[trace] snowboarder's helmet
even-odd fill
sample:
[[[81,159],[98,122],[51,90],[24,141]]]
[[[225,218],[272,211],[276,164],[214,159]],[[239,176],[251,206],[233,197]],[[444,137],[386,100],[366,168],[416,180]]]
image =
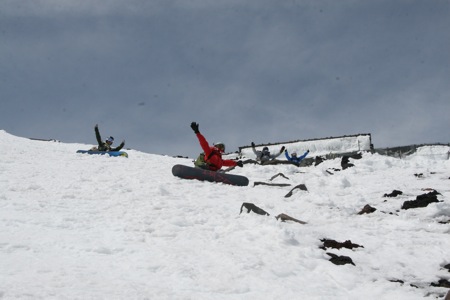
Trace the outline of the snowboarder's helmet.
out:
[[[110,145],[111,144],[114,142],[114,139],[111,135],[108,139],[107,137],[106,143],[107,141]]]
[[[264,152],[268,152],[269,150],[269,148],[268,147],[264,147],[262,151]]]
[[[291,155],[291,156],[296,157],[297,155],[297,153],[296,152],[292,152]]]
[[[221,142],[218,142],[214,144],[214,146],[223,152],[225,151],[225,144]]]

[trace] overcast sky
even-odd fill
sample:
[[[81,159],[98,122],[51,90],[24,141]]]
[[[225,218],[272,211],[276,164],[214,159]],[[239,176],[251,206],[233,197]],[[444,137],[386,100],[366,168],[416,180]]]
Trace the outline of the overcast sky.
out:
[[[196,156],[201,150],[190,126],[191,121],[198,121],[201,131],[211,143],[221,141],[226,143],[228,152],[251,143],[279,142],[363,133],[370,133],[376,148],[435,142],[449,143],[450,121],[447,116],[450,109],[450,1],[396,0],[355,1],[284,0],[231,0],[227,1],[207,0],[102,0],[84,1],[62,0],[0,0],[0,128],[16,136],[95,144],[94,125],[98,123],[102,136],[114,135],[117,143],[125,138],[126,147],[157,154]]]

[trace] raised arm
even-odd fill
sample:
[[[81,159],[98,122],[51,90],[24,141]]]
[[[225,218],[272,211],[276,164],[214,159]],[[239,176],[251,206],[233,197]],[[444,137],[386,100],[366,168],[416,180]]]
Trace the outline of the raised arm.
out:
[[[253,151],[256,156],[257,159],[260,159],[262,155],[262,153],[263,152],[259,151],[256,150],[254,142],[251,142],[252,151]]]
[[[112,148],[111,151],[119,151],[123,148],[125,144],[125,140],[123,140],[119,146],[115,148]]]
[[[282,146],[282,147],[278,153],[272,154],[270,155],[271,159],[274,159],[281,155],[285,149],[285,146]]]
[[[99,132],[98,125],[97,123],[95,126],[95,133],[97,141],[99,146],[102,145],[102,140]]]
[[[298,160],[299,162],[305,158],[309,153],[309,150],[307,150],[303,155],[298,158]]]
[[[205,138],[199,131],[199,124],[195,122],[192,122],[191,125],[192,130],[193,130],[197,137],[199,141],[200,145],[204,152],[206,156],[210,156],[209,155],[211,152],[211,148]]]
[[[287,150],[285,150],[285,153],[284,151],[286,159],[289,161],[291,161],[292,160],[290,156],[289,155]]]

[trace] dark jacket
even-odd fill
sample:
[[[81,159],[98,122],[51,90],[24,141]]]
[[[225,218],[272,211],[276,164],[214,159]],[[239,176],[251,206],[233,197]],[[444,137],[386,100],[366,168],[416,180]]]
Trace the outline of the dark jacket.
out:
[[[112,151],[119,151],[124,147],[125,143],[123,142],[117,147],[113,148],[107,143],[103,141],[102,140],[99,131],[98,126],[95,126],[95,133],[98,144],[97,150],[99,151],[103,151],[107,152]]]

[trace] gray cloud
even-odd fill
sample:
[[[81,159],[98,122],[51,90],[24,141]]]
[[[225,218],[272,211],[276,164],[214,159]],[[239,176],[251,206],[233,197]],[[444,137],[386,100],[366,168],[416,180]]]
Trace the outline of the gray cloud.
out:
[[[375,146],[383,147],[417,143],[448,142],[450,103],[448,81],[450,71],[448,54],[450,43],[446,32],[450,25],[448,1],[346,1],[338,3],[331,1],[111,1],[4,1],[0,2],[0,128],[18,136],[60,139],[66,142],[94,143],[93,126],[98,123],[103,134],[126,140],[128,147],[152,153],[194,156],[201,150],[189,126],[191,121],[199,121],[201,129],[210,142],[224,141],[230,151],[253,141],[257,143],[284,141],[360,133],[371,133]]]

